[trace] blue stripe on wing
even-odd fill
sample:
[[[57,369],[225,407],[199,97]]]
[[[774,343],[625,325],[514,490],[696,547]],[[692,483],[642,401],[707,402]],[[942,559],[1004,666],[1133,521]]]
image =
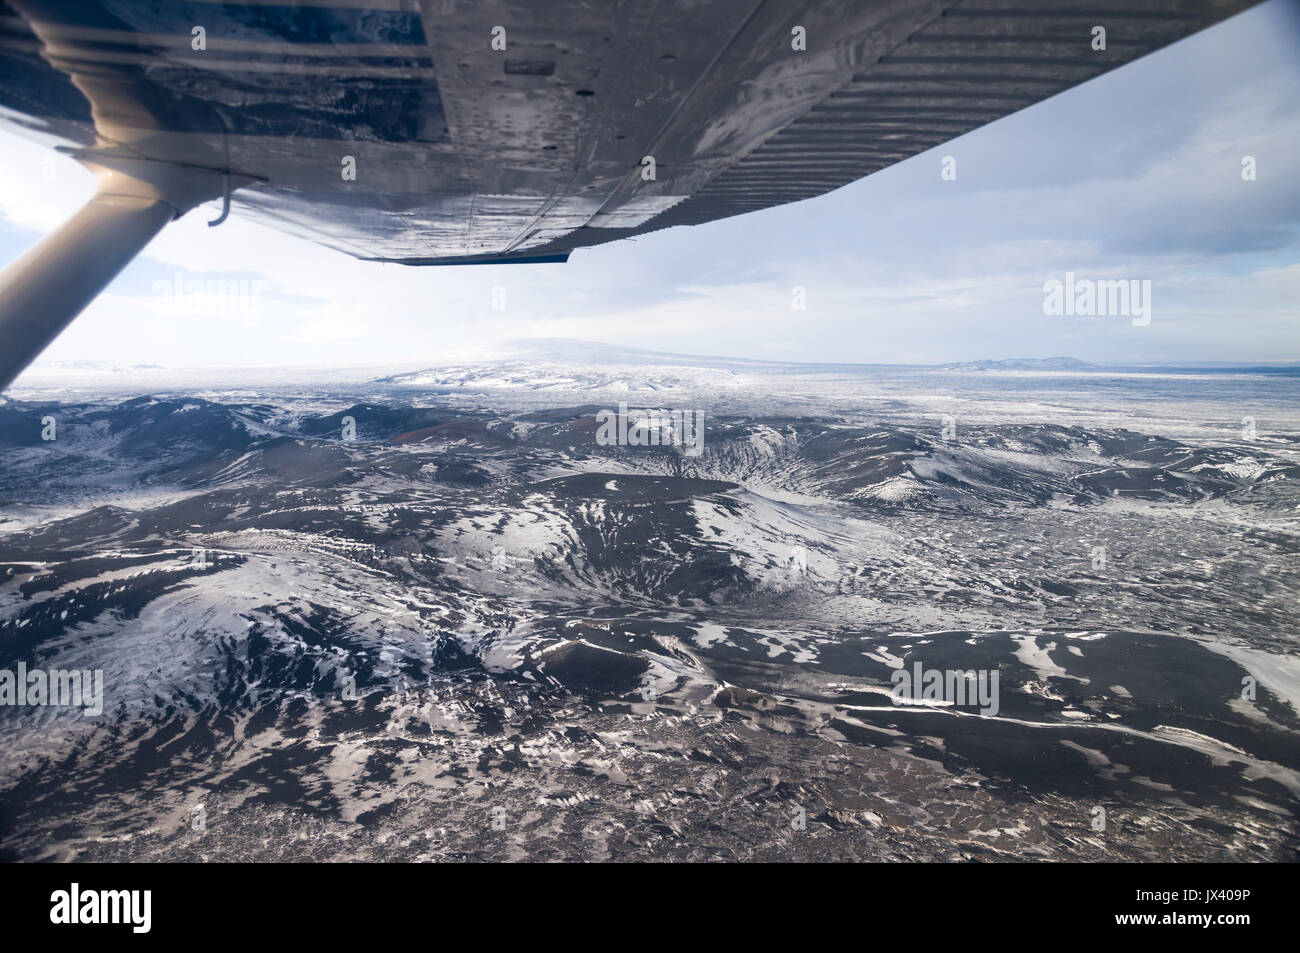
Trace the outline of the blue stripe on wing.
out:
[[[188,35],[194,26],[203,26],[209,39],[272,40],[287,43],[318,44],[371,44],[424,45],[426,40],[419,14],[413,11],[282,5],[233,4],[195,0],[169,0],[164,4],[123,0],[109,0],[100,4],[54,0],[25,4],[24,9],[33,20],[70,26],[140,33],[175,33]]]

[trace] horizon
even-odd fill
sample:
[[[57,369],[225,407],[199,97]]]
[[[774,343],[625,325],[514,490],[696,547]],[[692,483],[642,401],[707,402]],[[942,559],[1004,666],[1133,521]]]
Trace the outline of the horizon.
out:
[[[509,349],[529,345],[559,345],[606,348],[629,355],[690,361],[714,361],[773,366],[942,369],[967,367],[973,365],[1050,364],[1054,362],[1072,362],[1080,369],[1113,370],[1148,368],[1214,368],[1247,370],[1256,367],[1300,369],[1300,360],[1233,360],[1189,359],[1174,361],[1145,361],[1129,363],[1101,363],[1063,354],[1045,357],[993,356],[938,362],[789,360],[745,357],[733,354],[708,354],[634,347],[613,342],[590,339],[537,337],[504,339],[430,360],[415,359],[330,362],[239,364],[191,364],[147,362],[129,363],[88,359],[72,360],[39,359],[28,372],[34,379],[56,372],[79,370],[116,372],[145,371],[192,371],[239,369],[251,371],[348,369],[353,370],[394,368],[433,369],[462,365],[516,362],[590,364],[603,359],[596,357],[509,353]],[[21,389],[21,377],[14,387]],[[1043,371],[1061,370],[1043,367]]]

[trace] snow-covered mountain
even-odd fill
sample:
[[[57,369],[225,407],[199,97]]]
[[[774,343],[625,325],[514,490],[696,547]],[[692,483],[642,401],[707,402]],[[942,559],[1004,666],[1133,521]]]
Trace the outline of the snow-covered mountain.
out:
[[[0,705],[0,809],[5,857],[267,857],[268,842],[295,858],[610,857],[846,857],[1281,858],[1294,848],[1300,788],[1300,675],[1294,645],[1300,422],[1290,380],[974,375],[960,371],[714,366],[570,352],[569,363],[521,357],[480,363],[470,385],[389,378],[346,386],[5,402],[0,414],[0,668],[102,671],[104,714],[57,706]],[[702,413],[702,452],[599,440],[601,414],[619,403],[618,381],[674,381],[635,403]],[[893,676],[916,665],[1000,674],[998,713],[940,704],[894,705]],[[1099,798],[1143,818],[1096,839],[1087,823]],[[808,808],[808,839],[778,842],[769,835],[795,804]],[[483,822],[494,806],[519,823],[504,839]],[[211,835],[198,837],[187,822],[202,803]],[[266,829],[288,825],[302,837],[267,840]]]

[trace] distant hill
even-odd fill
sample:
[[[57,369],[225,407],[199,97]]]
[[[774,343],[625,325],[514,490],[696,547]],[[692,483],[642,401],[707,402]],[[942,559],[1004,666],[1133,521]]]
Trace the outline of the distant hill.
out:
[[[929,369],[980,370],[1087,370],[1100,368],[1074,358],[985,360],[938,365],[883,365],[867,363],[838,363],[764,360],[667,352],[630,346],[563,338],[527,338],[502,342],[479,349],[472,355],[462,354],[456,364],[485,365],[545,363],[576,365],[655,367],[688,367],[726,369],[731,371],[810,372],[910,366]],[[425,371],[384,379],[385,383],[415,378],[430,373]]]
[[[1097,370],[1098,366],[1070,357],[1054,357],[1043,359],[1020,359],[986,360],[963,362],[940,365],[940,369],[951,370],[1023,370],[1038,371],[1061,370]]]

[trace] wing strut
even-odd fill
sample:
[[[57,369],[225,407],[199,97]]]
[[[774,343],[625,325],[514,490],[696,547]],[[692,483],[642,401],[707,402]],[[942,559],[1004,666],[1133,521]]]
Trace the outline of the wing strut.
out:
[[[96,193],[84,207],[0,274],[0,391],[4,390],[166,225],[201,202],[224,195],[223,174],[219,171],[132,158],[127,159],[98,157],[81,160],[96,172],[99,182]]]

